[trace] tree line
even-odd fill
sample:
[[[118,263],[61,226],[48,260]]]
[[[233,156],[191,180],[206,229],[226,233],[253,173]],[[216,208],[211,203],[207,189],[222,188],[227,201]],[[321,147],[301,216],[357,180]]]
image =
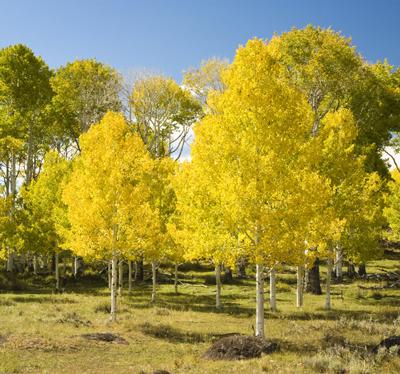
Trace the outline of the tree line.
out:
[[[368,63],[356,50],[351,41],[333,30],[308,26],[273,36],[270,40],[252,39],[238,49],[232,62],[215,58],[185,72],[182,84],[162,75],[142,74],[129,85],[114,68],[92,59],[72,62],[54,71],[25,45],[15,45],[0,50],[0,170],[1,184],[0,217],[1,254],[6,270],[12,272],[38,268],[52,261],[56,279],[56,289],[60,289],[59,258],[72,260],[75,273],[81,263],[102,262],[108,266],[111,295],[111,319],[116,320],[118,286],[122,281],[124,262],[128,264],[129,290],[132,286],[132,273],[143,274],[143,261],[152,265],[152,302],[156,301],[157,268],[164,263],[174,264],[176,290],[178,266],[186,261],[208,261],[216,267],[216,307],[221,308],[221,272],[248,265],[256,268],[256,335],[264,338],[264,279],[269,274],[271,310],[276,310],[276,277],[284,265],[297,268],[297,307],[303,306],[303,289],[320,294],[319,263],[323,260],[327,266],[325,309],[331,309],[330,287],[332,272],[340,279],[344,260],[349,264],[349,270],[381,255],[380,241],[386,236],[396,239],[400,214],[398,185],[381,153],[393,157],[386,147],[399,148],[397,133],[400,129],[400,71],[386,62]],[[191,159],[184,162],[181,157],[191,137]]]

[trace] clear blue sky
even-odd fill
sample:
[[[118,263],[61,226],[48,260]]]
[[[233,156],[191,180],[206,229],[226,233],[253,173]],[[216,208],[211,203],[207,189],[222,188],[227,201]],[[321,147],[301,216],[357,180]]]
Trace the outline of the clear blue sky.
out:
[[[0,47],[16,43],[25,43],[36,53],[42,56],[53,69],[75,59],[94,57],[121,70],[146,68],[155,69],[180,80],[182,71],[191,66],[197,66],[201,60],[214,56],[232,58],[237,47],[253,37],[270,38],[273,33],[289,30],[294,26],[302,27],[310,23],[325,27],[329,26],[352,38],[359,51],[370,61],[387,58],[395,66],[400,66],[400,0],[285,0],[265,1],[246,0],[66,0],[0,0]]]

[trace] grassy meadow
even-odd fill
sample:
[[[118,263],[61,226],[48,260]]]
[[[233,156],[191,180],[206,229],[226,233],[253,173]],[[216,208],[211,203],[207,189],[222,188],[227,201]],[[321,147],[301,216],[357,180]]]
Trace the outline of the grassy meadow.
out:
[[[215,339],[230,333],[252,334],[255,321],[255,282],[252,276],[243,280],[234,279],[232,283],[223,285],[223,310],[217,311],[214,307],[215,294],[212,268],[205,265],[182,267],[180,274],[181,282],[177,296],[172,283],[164,282],[158,286],[158,300],[154,305],[150,303],[151,283],[135,284],[130,295],[125,288],[123,294],[119,299],[118,322],[113,324],[108,323],[109,295],[106,280],[88,275],[78,280],[68,279],[65,292],[61,294],[52,293],[52,276],[19,276],[14,280],[2,275],[0,301],[0,373],[153,373],[160,369],[173,373],[400,373],[400,358],[395,351],[381,351],[376,355],[369,350],[386,337],[400,334],[400,288],[372,289],[377,286],[384,286],[385,282],[355,280],[333,285],[333,311],[323,311],[324,296],[305,295],[305,305],[300,311],[295,308],[295,269],[285,268],[278,275],[278,313],[266,313],[266,338],[279,343],[280,351],[257,359],[242,361],[208,361],[201,357]],[[395,252],[388,258],[368,264],[367,270],[369,274],[399,269],[399,260]],[[81,334],[97,332],[118,333],[128,344],[102,342],[84,339]],[[160,279],[167,279],[170,269],[162,268]],[[325,270],[322,266],[321,273],[324,282]]]

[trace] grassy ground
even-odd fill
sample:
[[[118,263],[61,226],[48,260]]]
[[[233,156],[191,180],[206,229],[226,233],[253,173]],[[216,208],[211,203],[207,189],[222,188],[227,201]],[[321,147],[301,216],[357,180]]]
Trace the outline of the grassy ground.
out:
[[[278,290],[278,313],[266,312],[266,332],[268,337],[280,345],[281,351],[255,360],[214,362],[202,359],[202,355],[214,340],[226,333],[253,334],[255,294],[254,280],[250,279],[223,286],[223,311],[214,310],[214,287],[210,281],[212,274],[211,269],[199,268],[179,273],[183,280],[179,295],[173,294],[173,286],[169,284],[159,285],[157,305],[150,305],[150,286],[145,284],[136,285],[132,294],[125,293],[119,300],[119,321],[113,325],[108,323],[109,294],[104,281],[86,278],[77,283],[68,282],[66,293],[52,294],[50,285],[51,279],[40,277],[23,280],[17,284],[18,291],[0,293],[0,373],[150,373],[162,369],[174,373],[381,373],[400,373],[400,359],[395,352],[381,352],[376,356],[367,351],[385,337],[400,333],[400,289],[371,290],[361,289],[357,286],[373,287],[384,283],[354,281],[333,286],[333,312],[323,311],[324,296],[306,295],[304,309],[295,309],[295,274],[288,269],[279,275]],[[120,334],[129,344],[119,344],[84,340],[80,335],[94,332],[111,332]],[[384,269],[392,271],[400,267],[396,255],[387,259],[370,264],[366,270],[377,273]]]

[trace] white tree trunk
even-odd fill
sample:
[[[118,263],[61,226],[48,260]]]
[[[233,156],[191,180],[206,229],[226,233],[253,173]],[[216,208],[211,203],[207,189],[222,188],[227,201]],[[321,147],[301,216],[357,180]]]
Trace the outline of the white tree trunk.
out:
[[[75,256],[74,259],[74,277],[76,278],[78,275],[79,265],[79,261],[77,256]]]
[[[111,308],[110,319],[112,322],[116,322],[117,306],[117,273],[118,261],[117,256],[114,249],[111,264]]]
[[[135,270],[134,279],[135,283],[137,281],[138,273],[138,263],[139,262],[135,261]]]
[[[132,290],[132,262],[130,259],[128,262],[128,288],[129,294]]]
[[[14,254],[10,249],[8,250],[7,265],[6,270],[9,272],[13,272],[14,268]]]
[[[303,292],[306,288],[307,289],[308,284],[309,280],[309,268],[307,264],[306,264],[304,268],[304,275]]]
[[[276,303],[276,270],[273,268],[271,268],[270,273],[270,305],[271,311],[276,312],[277,308]]]
[[[120,296],[122,295],[123,281],[123,260],[120,260],[118,264],[118,295]]]
[[[255,333],[257,337],[265,338],[264,325],[264,276],[263,274],[264,266],[258,263],[256,266],[256,329]]]
[[[303,296],[304,286],[303,282],[304,278],[304,267],[302,266],[298,266],[297,269],[297,281],[296,300],[296,306],[297,308],[301,308],[303,305]]]
[[[216,285],[216,308],[219,309],[221,308],[221,265],[219,264],[218,263],[215,267]]]
[[[108,287],[111,291],[112,285],[112,272],[111,267],[112,269],[112,261],[110,261],[109,260],[107,269],[108,279]]]
[[[178,265],[179,264],[175,263],[174,272],[174,284],[175,294],[178,294]]]
[[[153,261],[152,264],[152,289],[151,302],[153,302],[153,304],[156,300],[156,294],[157,276],[157,265],[155,261]]]
[[[336,253],[336,259],[335,263],[336,263],[335,269],[336,273],[336,278],[338,279],[342,279],[343,273],[343,254],[341,249],[339,248],[337,248]]]
[[[326,292],[325,309],[327,310],[331,310],[331,281],[332,267],[333,269],[332,263],[332,259],[329,258],[327,261],[327,266],[326,285]]]
[[[57,251],[55,254],[55,269],[56,287],[56,291],[59,291],[60,289],[60,285],[59,268],[59,255]]]
[[[33,257],[33,262],[32,260],[33,266],[33,271],[34,275],[37,275],[38,264],[37,263],[37,257],[35,254]]]

